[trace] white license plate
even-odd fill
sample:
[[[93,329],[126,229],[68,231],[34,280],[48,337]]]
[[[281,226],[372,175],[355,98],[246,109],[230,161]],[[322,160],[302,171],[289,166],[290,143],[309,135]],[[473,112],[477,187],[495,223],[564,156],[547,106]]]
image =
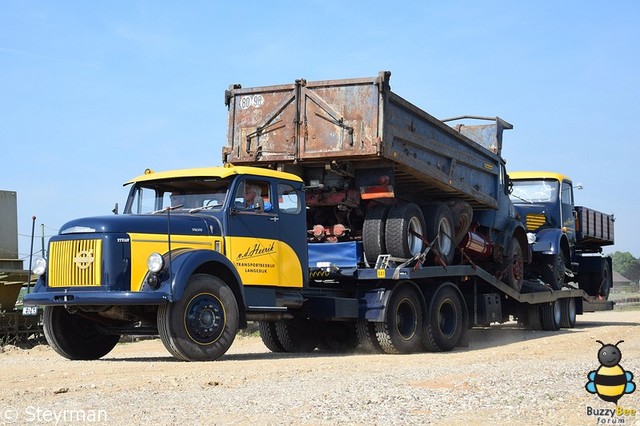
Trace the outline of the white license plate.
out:
[[[25,316],[34,316],[38,315],[38,307],[36,306],[24,306],[22,311],[22,315]]]

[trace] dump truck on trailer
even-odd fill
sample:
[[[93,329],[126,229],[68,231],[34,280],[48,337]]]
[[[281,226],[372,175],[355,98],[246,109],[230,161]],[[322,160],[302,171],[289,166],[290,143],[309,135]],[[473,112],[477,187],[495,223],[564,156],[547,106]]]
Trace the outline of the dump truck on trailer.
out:
[[[424,350],[445,351],[464,343],[468,327],[516,318],[533,328],[555,329],[574,326],[576,314],[605,306],[581,290],[552,290],[540,281],[524,280],[524,266],[530,257],[525,231],[509,198],[509,182],[500,153],[503,130],[512,126],[497,118],[489,125],[446,125],[390,91],[388,72],[375,78],[313,82],[249,89],[233,86],[225,93],[229,112],[229,136],[223,152],[225,166],[157,172],[149,170],[125,184],[132,186],[122,215],[71,220],[49,242],[49,259],[37,260],[35,271],[41,278],[24,303],[44,305],[44,331],[54,350],[70,359],[96,359],[111,351],[122,334],[159,334],[167,350],[179,360],[212,360],[224,355],[238,330],[257,320],[263,342],[274,352],[293,352],[323,349],[348,350],[358,346],[374,351],[406,353]],[[484,145],[469,138],[478,135],[491,135]]]

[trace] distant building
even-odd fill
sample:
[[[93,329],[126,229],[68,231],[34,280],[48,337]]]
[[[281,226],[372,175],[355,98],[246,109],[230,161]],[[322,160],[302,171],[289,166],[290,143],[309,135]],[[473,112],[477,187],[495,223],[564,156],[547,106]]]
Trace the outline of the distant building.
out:
[[[615,271],[613,271],[613,291],[617,292],[622,291],[637,290],[636,284],[627,278]]]

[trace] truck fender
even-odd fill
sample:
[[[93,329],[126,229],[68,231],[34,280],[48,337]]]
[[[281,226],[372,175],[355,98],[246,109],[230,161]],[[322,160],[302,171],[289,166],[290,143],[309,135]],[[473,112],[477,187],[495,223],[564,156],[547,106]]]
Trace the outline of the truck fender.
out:
[[[534,254],[541,254],[550,255],[557,254],[562,248],[565,243],[568,249],[568,243],[564,234],[561,229],[553,228],[540,230],[536,235],[536,241],[532,246],[532,250]],[[565,241],[563,245],[563,240]]]
[[[223,255],[217,251],[209,250],[183,250],[173,251],[171,262],[171,277],[169,277],[161,284],[161,288],[170,293],[169,302],[175,302],[180,300],[184,293],[185,289],[190,277],[196,273],[204,273],[216,276],[222,279],[229,287],[232,291],[237,301],[241,318],[241,324],[246,323],[244,290],[242,285],[242,281],[234,265]]]
[[[372,322],[383,322],[386,315],[386,312],[391,295],[395,290],[401,286],[411,286],[422,296],[423,302],[423,312],[426,308],[424,301],[424,293],[413,281],[403,281],[391,287],[387,288],[380,288],[362,293],[359,295],[360,303],[360,317]]]

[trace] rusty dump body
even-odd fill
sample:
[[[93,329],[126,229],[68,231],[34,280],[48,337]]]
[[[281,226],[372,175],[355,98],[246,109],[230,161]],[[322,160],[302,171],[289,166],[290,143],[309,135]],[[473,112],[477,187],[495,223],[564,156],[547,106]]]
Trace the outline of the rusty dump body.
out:
[[[435,118],[391,91],[389,84],[390,72],[381,72],[378,77],[310,82],[299,80],[294,84],[252,88],[233,86],[226,92],[226,102],[229,109],[227,145],[223,150],[223,162],[276,168],[301,175],[309,186],[319,183],[328,193],[333,183],[335,189],[354,188],[357,194],[345,193],[356,205],[359,188],[384,185],[392,189],[394,197],[416,202],[459,199],[467,202],[475,209],[499,209],[499,191],[503,190],[502,130],[512,126],[496,117],[491,125],[453,127]]]

